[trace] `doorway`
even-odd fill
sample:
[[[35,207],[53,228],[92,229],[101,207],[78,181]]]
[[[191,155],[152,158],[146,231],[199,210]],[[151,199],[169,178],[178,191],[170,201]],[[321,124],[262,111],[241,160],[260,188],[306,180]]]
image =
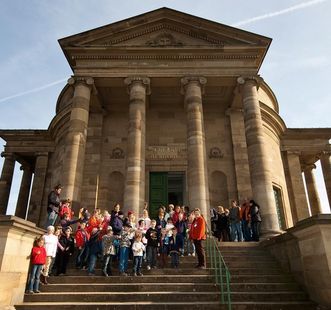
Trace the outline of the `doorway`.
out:
[[[183,205],[184,197],[184,180],[185,172],[150,172],[149,203],[149,212],[150,218],[156,219],[158,215],[158,210],[161,205],[166,206],[169,204],[179,205]]]

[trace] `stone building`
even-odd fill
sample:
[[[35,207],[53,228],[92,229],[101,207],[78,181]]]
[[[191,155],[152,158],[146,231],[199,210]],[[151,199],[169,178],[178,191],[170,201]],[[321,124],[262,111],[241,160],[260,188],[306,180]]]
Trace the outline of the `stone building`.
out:
[[[58,40],[73,72],[56,103],[56,113],[47,130],[0,130],[0,135],[6,142],[3,154],[5,158],[0,181],[0,214],[6,213],[15,161],[20,164],[23,174],[15,215],[29,220],[42,226],[45,219],[48,192],[58,183],[63,184],[62,198],[71,198],[76,206],[81,205],[91,208],[111,209],[115,201],[140,215],[146,200],[149,204],[150,212],[154,215],[159,205],[171,203],[189,205],[191,209],[199,207],[207,217],[210,208],[221,204],[227,207],[232,199],[254,198],[261,206],[264,231],[271,235],[292,226],[298,221],[310,216],[308,201],[313,215],[322,212],[313,172],[317,160],[321,161],[329,202],[331,202],[331,169],[330,148],[331,128],[289,129],[280,116],[277,99],[271,87],[257,74],[271,42],[269,38],[166,8],[161,9]],[[306,198],[302,172],[304,173],[308,194]]]

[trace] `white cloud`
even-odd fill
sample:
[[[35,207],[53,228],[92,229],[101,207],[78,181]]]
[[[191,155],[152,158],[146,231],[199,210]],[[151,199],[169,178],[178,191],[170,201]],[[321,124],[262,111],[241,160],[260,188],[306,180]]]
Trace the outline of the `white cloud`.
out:
[[[236,27],[252,23],[258,21],[271,18],[277,16],[290,13],[291,12],[303,9],[328,1],[329,0],[314,0],[310,1],[304,2],[281,10],[265,14],[251,18],[232,24],[233,27]]]

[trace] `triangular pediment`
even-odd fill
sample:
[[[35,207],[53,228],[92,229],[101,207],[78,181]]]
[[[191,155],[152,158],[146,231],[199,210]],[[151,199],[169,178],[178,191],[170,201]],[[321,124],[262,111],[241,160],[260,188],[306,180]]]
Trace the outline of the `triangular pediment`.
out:
[[[202,59],[249,59],[252,66],[258,69],[271,42],[269,38],[181,12],[166,8],[162,8],[144,14],[58,40],[72,68],[77,68],[77,61],[91,59],[109,59],[113,61],[123,59],[152,59],[158,53],[166,50],[170,53],[159,57],[163,59]]]
[[[203,47],[214,46],[268,46],[271,40],[265,37],[194,16],[166,8],[162,8],[157,10],[98,28],[82,33],[59,40],[62,47],[85,47],[112,46],[117,47],[121,46],[144,47],[163,47],[167,46],[171,47],[199,46]]]

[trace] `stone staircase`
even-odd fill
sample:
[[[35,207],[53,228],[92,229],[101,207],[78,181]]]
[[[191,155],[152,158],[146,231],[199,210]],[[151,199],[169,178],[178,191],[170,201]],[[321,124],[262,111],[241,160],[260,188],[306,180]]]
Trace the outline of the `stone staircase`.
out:
[[[21,310],[62,309],[151,309],[170,309],[174,310],[197,309],[201,310],[228,309],[226,305],[220,305],[220,293],[214,282],[211,269],[202,270],[193,268],[197,260],[193,257],[181,257],[180,269],[161,269],[143,270],[144,277],[120,276],[114,268],[113,276],[107,278],[100,275],[102,270],[97,270],[97,276],[87,276],[86,272],[70,268],[66,276],[50,277],[50,284],[46,286],[41,286],[41,294],[25,295],[23,303],[14,307]],[[291,275],[283,273],[273,258],[264,250],[259,248],[257,244],[243,244],[226,243],[220,248],[231,273],[231,289],[232,309],[244,310],[249,309],[274,309],[283,310],[296,309],[300,310],[317,309],[307,296],[294,281]]]
[[[282,271],[277,261],[264,249],[260,247],[258,243],[251,242],[249,243],[234,243],[228,242],[222,244],[220,249],[224,259],[231,273],[231,297],[233,309],[273,309],[277,310],[294,309],[302,310],[309,309],[317,309],[316,305],[310,301],[308,296],[295,281],[292,275]]]

